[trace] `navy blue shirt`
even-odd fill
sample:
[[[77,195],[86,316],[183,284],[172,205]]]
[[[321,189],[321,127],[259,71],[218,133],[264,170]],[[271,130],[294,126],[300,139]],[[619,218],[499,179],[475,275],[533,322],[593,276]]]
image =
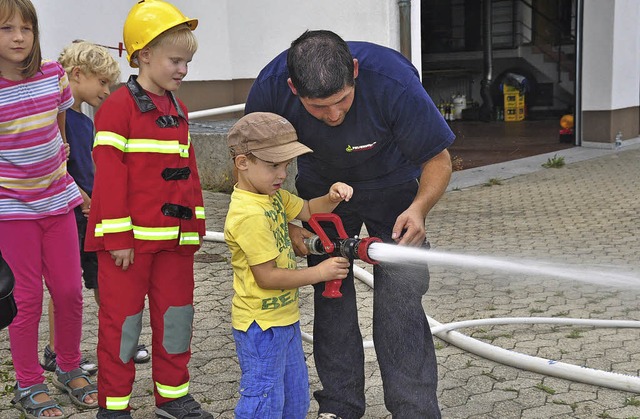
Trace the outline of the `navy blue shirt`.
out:
[[[420,177],[422,164],[452,145],[455,136],[421,84],[417,70],[404,56],[394,50],[367,42],[348,42],[351,53],[359,61],[359,70],[355,85],[354,103],[340,126],[332,127],[315,118],[306,111],[298,98],[291,91],[287,83],[288,73],[286,64],[287,50],[280,54],[262,70],[250,90],[244,113],[259,112],[270,112],[278,114],[289,120],[295,128],[300,141],[315,151],[301,156],[297,159],[299,180],[328,186],[337,181],[347,182],[355,188],[370,189],[397,185]]]
[[[70,155],[67,164],[67,169],[69,173],[74,179],[77,185],[91,197],[94,179],[94,167],[92,157],[92,149],[94,138],[94,126],[92,120],[83,113],[77,112],[72,109],[68,109],[66,113],[66,120],[65,127],[67,140],[70,146]]]

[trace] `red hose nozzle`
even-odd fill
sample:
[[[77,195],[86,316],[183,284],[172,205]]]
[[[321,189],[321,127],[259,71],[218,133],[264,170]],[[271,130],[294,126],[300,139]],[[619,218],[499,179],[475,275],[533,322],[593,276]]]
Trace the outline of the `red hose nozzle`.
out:
[[[371,244],[377,242],[382,242],[380,238],[370,237],[361,239],[348,237],[340,218],[335,214],[330,213],[326,214],[313,214],[309,220],[309,224],[317,235],[310,238],[305,239],[304,242],[310,253],[318,255],[327,254],[334,257],[341,256],[350,260],[359,259],[372,264],[377,264],[377,262],[371,259],[368,254],[368,249]],[[343,280],[338,279],[325,282],[325,290],[322,295],[328,298],[338,298],[342,296],[340,289]],[[337,239],[330,239],[324,230],[320,225],[320,222],[329,222],[333,224],[339,236]]]

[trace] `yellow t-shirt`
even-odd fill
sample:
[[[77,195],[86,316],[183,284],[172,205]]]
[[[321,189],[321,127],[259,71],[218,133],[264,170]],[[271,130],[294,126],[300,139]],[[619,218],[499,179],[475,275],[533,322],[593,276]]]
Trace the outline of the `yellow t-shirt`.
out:
[[[232,301],[232,325],[235,330],[246,331],[255,320],[262,330],[275,326],[288,326],[299,320],[298,289],[274,290],[267,290],[259,287],[249,267],[275,259],[277,268],[296,269],[296,262],[288,231],[288,222],[296,217],[302,209],[304,200],[282,189],[272,196],[253,193],[234,187],[224,227],[224,236],[232,257],[234,295]]]

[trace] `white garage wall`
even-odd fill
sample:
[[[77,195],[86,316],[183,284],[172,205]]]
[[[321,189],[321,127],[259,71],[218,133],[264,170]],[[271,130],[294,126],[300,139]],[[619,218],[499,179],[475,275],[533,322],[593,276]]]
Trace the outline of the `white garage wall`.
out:
[[[226,80],[246,78],[254,78],[262,67],[278,53],[289,46],[290,42],[307,29],[330,29],[349,40],[367,40],[399,49],[397,1],[343,0],[303,1],[285,0],[175,0],[173,2],[185,15],[199,19],[199,25],[195,32],[199,40],[200,47],[191,64],[187,80]],[[130,8],[135,4],[135,0],[32,0],[38,12],[40,24],[43,53],[46,58],[55,59],[63,47],[76,39],[83,39],[104,45],[116,47],[122,38],[122,26]],[[125,80],[131,72],[124,55],[119,60],[123,73],[121,80]]]

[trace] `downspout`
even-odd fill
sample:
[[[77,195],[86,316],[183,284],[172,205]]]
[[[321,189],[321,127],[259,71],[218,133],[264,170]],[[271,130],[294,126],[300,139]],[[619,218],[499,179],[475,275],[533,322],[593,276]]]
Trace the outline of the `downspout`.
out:
[[[576,147],[582,145],[583,134],[582,96],[582,74],[583,40],[584,6],[584,0],[577,0],[576,33],[576,49],[575,53],[576,59],[576,63],[574,87],[575,95],[575,107],[574,114],[575,126],[574,128],[575,142]]]
[[[486,122],[493,120],[493,104],[491,95],[492,71],[493,71],[492,64],[492,0],[483,0],[483,11],[482,15],[483,23],[482,37],[483,49],[483,78],[481,84],[480,94],[483,102],[480,108],[480,119]]]
[[[401,54],[411,61],[412,54],[411,53],[411,0],[398,0],[400,24],[399,31],[400,29],[400,50]]]

